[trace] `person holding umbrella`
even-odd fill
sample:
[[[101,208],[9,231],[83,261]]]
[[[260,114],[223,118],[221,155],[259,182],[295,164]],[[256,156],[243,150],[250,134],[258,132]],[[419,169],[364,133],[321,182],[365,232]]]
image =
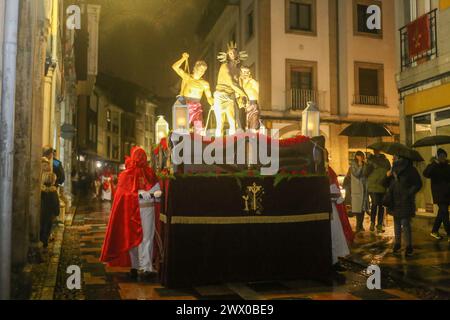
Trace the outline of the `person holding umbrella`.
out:
[[[381,142],[369,146],[370,149],[377,150],[394,156],[394,161],[392,170],[387,173],[387,178],[385,183],[388,188],[382,204],[389,209],[386,211],[394,217],[394,222],[395,242],[393,252],[398,253],[402,247],[402,235],[405,235],[406,248],[405,255],[408,257],[413,255],[412,233],[411,222],[412,218],[416,215],[415,197],[422,187],[422,181],[418,171],[413,165],[413,161],[424,161],[418,152],[400,143],[388,142]]]
[[[443,149],[439,149],[437,152],[437,158],[433,158],[431,163],[427,167],[423,173],[424,177],[431,179],[432,191],[434,204],[438,205],[438,214],[435,220],[431,235],[434,238],[438,240],[442,240],[442,236],[439,234],[439,230],[442,224],[443,224],[448,237],[448,241],[450,242],[450,229],[449,212],[448,208],[450,204],[450,166],[447,157],[448,157],[447,152]]]
[[[422,182],[419,174],[417,170],[413,165],[412,160],[405,158],[395,156],[393,167],[391,173],[391,181],[388,193],[390,193],[391,198],[390,209],[394,218],[394,222],[395,242],[393,250],[394,253],[398,253],[401,249],[402,237],[402,233],[405,235],[406,247],[405,256],[412,256],[413,252],[412,235],[411,220],[416,214],[415,197],[422,187]]]
[[[364,215],[368,210],[367,180],[364,171],[366,164],[364,152],[358,151],[349,171],[351,178],[351,198],[352,214],[356,214],[357,222],[356,232],[364,231],[363,223],[364,221]],[[346,128],[340,133],[341,136],[365,138],[367,148],[368,138],[391,137],[392,135],[388,128],[381,124],[367,121],[361,122],[354,122]]]
[[[368,157],[368,161],[363,174],[367,177],[368,191],[371,201],[371,220],[370,231],[375,232],[375,225],[376,223],[377,233],[384,233],[383,222],[385,212],[385,208],[383,207],[382,202],[386,189],[383,183],[387,173],[391,169],[391,165],[385,155],[378,150],[374,150],[374,155]]]

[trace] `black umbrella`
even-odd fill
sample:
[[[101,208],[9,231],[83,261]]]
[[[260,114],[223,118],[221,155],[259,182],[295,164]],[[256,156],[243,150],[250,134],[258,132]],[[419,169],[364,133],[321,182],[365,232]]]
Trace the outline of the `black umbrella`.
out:
[[[417,141],[413,146],[415,148],[421,147],[436,146],[450,144],[450,136],[440,135],[438,136],[431,136]]]
[[[356,122],[351,125],[341,132],[340,136],[355,137],[389,137],[393,134],[383,125],[376,123],[366,121],[364,122]]]
[[[423,157],[421,156],[419,152],[402,144],[398,143],[390,142],[381,142],[373,144],[368,148],[380,151],[390,155],[398,156],[404,158],[409,159],[413,161],[424,161]]]

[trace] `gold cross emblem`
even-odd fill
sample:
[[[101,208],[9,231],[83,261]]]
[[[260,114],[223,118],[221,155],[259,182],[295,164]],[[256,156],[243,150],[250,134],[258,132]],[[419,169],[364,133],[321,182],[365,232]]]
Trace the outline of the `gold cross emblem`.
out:
[[[255,182],[253,185],[246,188],[246,192],[245,193],[242,197],[244,201],[244,206],[245,204],[244,210],[245,212],[249,212],[251,211],[258,215],[261,215],[263,210],[262,201],[262,197],[264,193],[264,189],[262,186],[258,186]]]

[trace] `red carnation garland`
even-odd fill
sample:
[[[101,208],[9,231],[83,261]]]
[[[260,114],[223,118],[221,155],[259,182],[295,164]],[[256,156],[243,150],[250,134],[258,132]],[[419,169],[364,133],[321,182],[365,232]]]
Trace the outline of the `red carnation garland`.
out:
[[[168,143],[167,138],[162,138],[159,144],[153,151],[153,152],[155,156],[158,155],[161,149],[164,151],[167,151],[168,149]]]
[[[232,136],[215,138],[217,137],[206,137],[198,135],[191,133],[191,139],[195,141],[200,142],[204,144],[209,144],[213,143],[219,139],[222,139],[222,144],[224,145],[226,144],[226,140],[230,139],[234,139],[236,141],[247,138],[251,138],[255,139],[264,140],[265,139],[269,145],[272,141],[272,138],[266,135],[259,133],[238,133]],[[308,142],[312,140],[308,137],[300,135],[291,138],[283,139],[279,139],[279,147],[287,147]],[[167,140],[164,138],[165,147],[167,148]],[[159,146],[155,151],[159,152]],[[209,138],[209,140],[205,140],[205,138]],[[163,140],[160,142],[163,143]]]

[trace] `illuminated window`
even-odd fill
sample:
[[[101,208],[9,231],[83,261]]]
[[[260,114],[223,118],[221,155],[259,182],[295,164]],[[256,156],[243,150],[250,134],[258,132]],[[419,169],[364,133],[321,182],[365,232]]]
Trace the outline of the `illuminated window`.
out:
[[[111,123],[111,111],[108,109],[106,112],[106,121],[107,131],[111,131],[112,124]]]

